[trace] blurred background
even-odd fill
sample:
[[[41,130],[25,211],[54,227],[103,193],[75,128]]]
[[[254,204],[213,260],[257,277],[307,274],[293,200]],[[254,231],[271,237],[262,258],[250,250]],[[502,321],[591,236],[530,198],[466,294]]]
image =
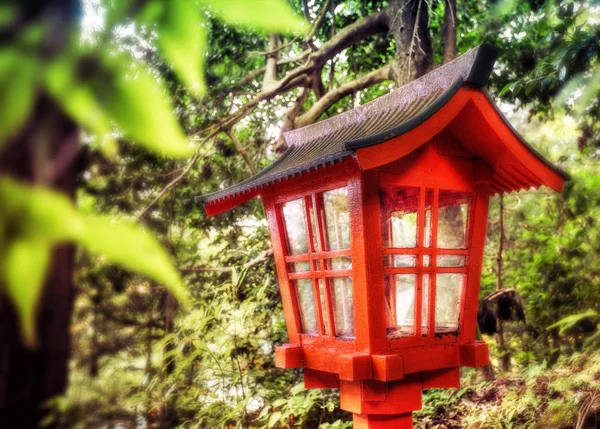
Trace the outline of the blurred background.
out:
[[[281,133],[334,115],[381,96],[482,43],[491,43],[501,51],[488,90],[514,126],[540,153],[573,175],[562,194],[540,189],[493,198],[489,216],[479,315],[480,334],[490,345],[492,365],[479,370],[464,370],[461,390],[426,390],[423,409],[415,414],[416,428],[600,428],[600,71],[600,4],[595,1],[387,0],[56,0],[0,2],[0,363],[0,427],[151,428],[351,428],[350,414],[340,411],[337,390],[304,390],[301,371],[274,368],[274,347],[287,339],[265,217],[259,200],[209,219],[192,198],[239,182],[272,162],[286,148]]]

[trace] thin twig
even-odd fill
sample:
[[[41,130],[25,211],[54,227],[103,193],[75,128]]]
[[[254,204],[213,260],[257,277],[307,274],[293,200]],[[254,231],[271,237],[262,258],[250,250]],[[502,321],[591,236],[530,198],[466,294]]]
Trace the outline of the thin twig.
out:
[[[137,216],[139,220],[144,219],[147,213],[167,192],[181,180],[182,180],[189,171],[200,157],[200,151],[198,150],[194,155],[191,160],[177,177],[176,177],[163,188],[157,195],[142,211],[142,212]]]

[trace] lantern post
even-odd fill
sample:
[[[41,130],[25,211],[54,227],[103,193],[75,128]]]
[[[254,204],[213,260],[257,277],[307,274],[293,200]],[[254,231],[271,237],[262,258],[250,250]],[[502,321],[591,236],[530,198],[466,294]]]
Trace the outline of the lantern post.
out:
[[[275,349],[275,362],[279,368],[303,368],[306,388],[340,388],[340,408],[353,413],[354,428],[412,428],[412,412],[421,408],[423,388],[459,388],[459,367],[478,367],[489,363],[487,344],[475,339],[480,282],[489,199],[491,195],[545,186],[560,192],[569,175],[548,162],[519,136],[495,105],[484,88],[496,58],[496,50],[484,44],[432,72],[376,100],[326,120],[284,134],[289,149],[269,167],[236,186],[197,198],[209,215],[220,213],[260,195],[266,211],[289,341]]]

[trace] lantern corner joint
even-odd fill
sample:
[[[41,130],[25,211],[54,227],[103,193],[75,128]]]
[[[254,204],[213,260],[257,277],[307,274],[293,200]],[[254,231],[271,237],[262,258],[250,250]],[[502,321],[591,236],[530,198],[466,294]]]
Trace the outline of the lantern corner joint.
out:
[[[422,407],[422,389],[460,387],[459,367],[480,367],[489,364],[488,345],[476,338],[477,311],[489,199],[491,195],[545,186],[560,192],[569,175],[546,160],[517,133],[495,104],[485,87],[498,53],[492,46],[482,45],[414,81],[368,103],[328,119],[283,134],[289,148],[272,165],[239,184],[196,199],[210,216],[230,209],[261,195],[270,233],[289,342],[276,348],[275,361],[279,368],[303,368],[306,388],[340,388],[340,407],[354,414],[354,428],[412,428],[412,412]]]

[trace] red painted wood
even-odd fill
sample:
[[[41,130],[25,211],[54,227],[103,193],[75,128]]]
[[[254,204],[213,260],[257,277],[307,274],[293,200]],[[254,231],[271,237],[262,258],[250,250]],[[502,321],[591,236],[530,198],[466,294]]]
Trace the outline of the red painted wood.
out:
[[[275,348],[275,363],[276,367],[285,369],[294,368],[301,368],[304,366],[303,353],[302,347],[299,345],[285,344]]]
[[[437,370],[422,372],[421,375],[421,384],[422,388],[456,388],[460,387],[460,375],[458,366],[453,368],[437,369]]]
[[[364,320],[368,334],[368,341],[356,350],[377,354],[384,352],[388,349],[385,327],[386,319],[384,308],[385,304],[385,297],[382,248],[378,175],[376,171],[365,171],[363,175],[363,191],[361,208],[363,213],[364,236],[364,254],[359,263],[364,264],[367,276],[363,292],[365,294],[360,299],[364,304],[368,317]]]
[[[295,293],[287,277],[287,266],[284,258],[285,250],[283,223],[279,211],[276,207],[270,194],[264,194],[263,199],[264,205],[271,238],[271,246],[272,246],[279,286],[289,342],[293,344],[300,344],[300,335],[301,327],[299,314],[296,310],[298,306]]]
[[[355,353],[348,355],[340,355],[337,359],[339,363],[338,367],[339,375],[339,379],[347,381],[353,381],[366,380],[372,378],[371,363],[371,356],[368,354]]]
[[[371,355],[371,370],[373,379],[383,381],[389,381],[398,380],[404,378],[404,361],[402,355]]]
[[[482,182],[479,186],[471,213],[472,222],[470,222],[470,239],[472,251],[470,256],[469,267],[470,272],[467,277],[467,285],[463,300],[466,304],[461,315],[461,322],[460,341],[468,343],[474,341],[477,328],[477,316],[479,297],[481,273],[486,234],[489,200],[489,186]]]
[[[340,385],[340,381],[337,374],[334,374],[327,372],[318,371],[310,369],[305,369],[304,374],[304,384],[305,388],[334,388],[339,389]]]
[[[371,349],[371,324],[369,321],[371,314],[371,309],[369,305],[372,293],[371,284],[368,278],[367,264],[365,262],[365,258],[368,253],[365,247],[366,243],[366,234],[369,226],[366,220],[362,201],[364,193],[363,182],[359,175],[351,180],[348,186],[349,194],[353,271],[354,314],[355,320],[355,330],[356,334],[355,349],[357,352],[368,353]]]
[[[488,347],[486,343],[482,341],[475,341],[471,343],[461,344],[459,347],[459,357],[461,366],[475,367],[479,367],[484,366],[489,364],[489,354]]]
[[[409,154],[419,147],[433,138],[445,128],[458,114],[466,104],[478,90],[467,88],[461,88],[452,98],[448,103],[441,108],[431,117],[418,126],[405,133],[386,142],[374,146],[358,149],[356,153],[360,165],[363,170],[371,169],[382,166]]]
[[[384,415],[380,416],[376,415],[367,415],[353,414],[353,429],[413,429],[412,418],[412,413],[404,413],[406,414],[392,415]]]

